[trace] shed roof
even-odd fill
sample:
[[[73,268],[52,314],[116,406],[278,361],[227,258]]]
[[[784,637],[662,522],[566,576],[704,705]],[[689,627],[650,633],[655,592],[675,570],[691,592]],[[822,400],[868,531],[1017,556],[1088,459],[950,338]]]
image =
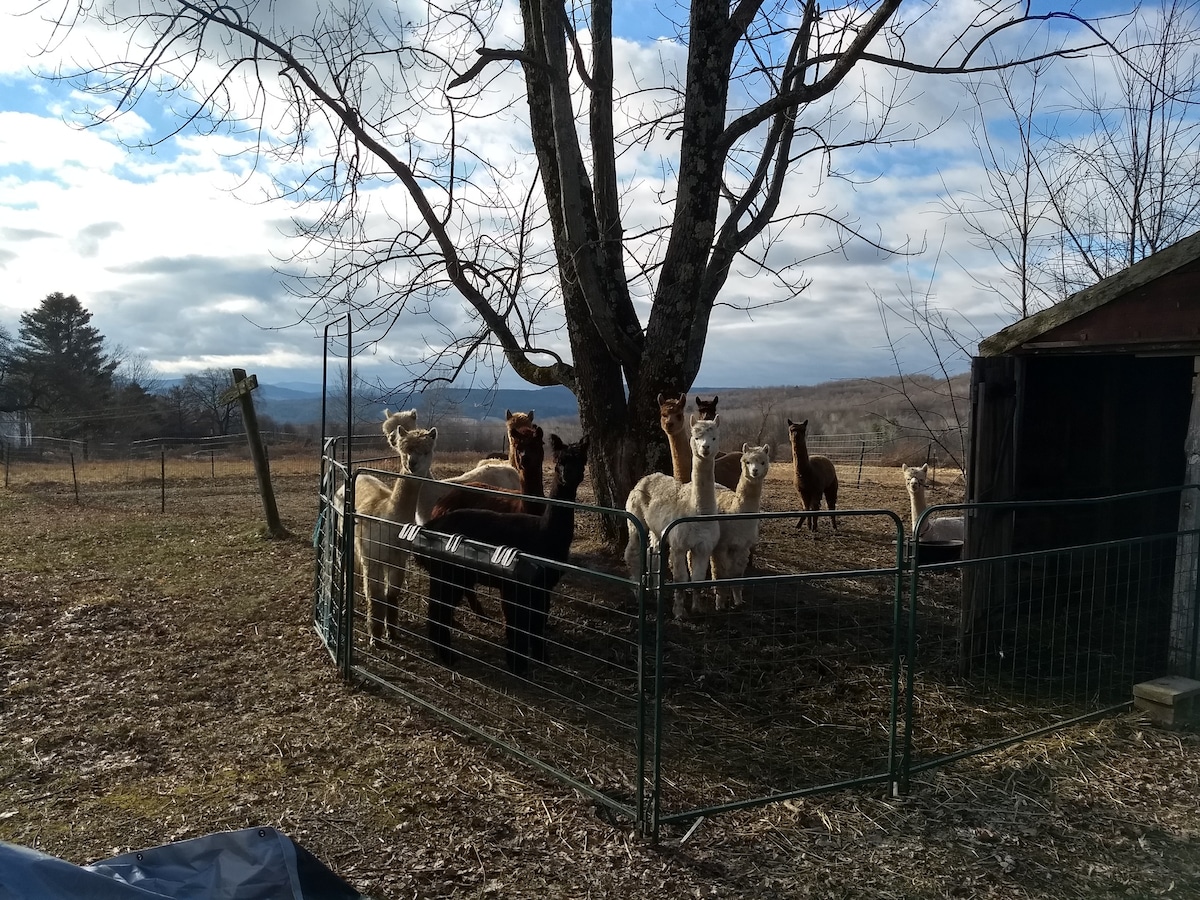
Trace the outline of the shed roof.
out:
[[[977,355],[984,357],[1045,352],[1200,352],[1200,231],[1045,309],[1018,321],[980,342]]]

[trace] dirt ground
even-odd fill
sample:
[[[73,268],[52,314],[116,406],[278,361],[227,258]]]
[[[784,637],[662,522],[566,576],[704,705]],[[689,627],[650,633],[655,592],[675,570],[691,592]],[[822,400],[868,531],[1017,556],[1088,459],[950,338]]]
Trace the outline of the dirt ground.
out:
[[[77,497],[67,474],[49,468],[16,472],[0,500],[0,837],[79,863],[219,830],[269,824],[292,836],[358,889],[375,898],[558,897],[903,898],[926,897],[1066,898],[1200,896],[1200,737],[1152,728],[1135,711],[1113,716],[923,774],[903,800],[889,799],[880,788],[846,791],[717,816],[651,844],[569,788],[453,731],[419,708],[342,681],[312,627],[313,525],[316,513],[316,460],[274,461],[279,510],[293,537],[274,541],[262,537],[262,508],[248,473],[199,472],[167,483],[83,480]],[[886,535],[803,531],[783,522],[763,543],[762,566],[851,567],[868,551],[887,553]],[[842,508],[892,508],[908,517],[899,472],[841,467]],[[773,468],[767,508],[793,508],[787,463]],[[943,478],[934,502],[958,499],[952,480]]]

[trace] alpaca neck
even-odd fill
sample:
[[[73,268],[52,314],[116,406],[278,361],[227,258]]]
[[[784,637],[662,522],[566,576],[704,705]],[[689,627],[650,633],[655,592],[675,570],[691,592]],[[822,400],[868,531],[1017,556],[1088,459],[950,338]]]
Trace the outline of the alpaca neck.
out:
[[[798,440],[793,442],[793,459],[795,472],[797,476],[806,475],[811,471],[811,463],[805,440]]]
[[[715,483],[715,453],[703,458],[693,454],[691,458],[692,466],[692,496],[693,506],[697,515],[711,515],[717,512],[717,497]]]
[[[761,507],[761,501],[764,479],[752,479],[743,474],[739,481],[736,492],[738,510],[744,512],[758,512]]]
[[[924,488],[920,486],[910,486],[909,490],[912,521],[912,526],[915,531],[919,517],[924,512],[927,507]],[[929,522],[925,522],[927,527]]]
[[[673,477],[681,483],[688,483],[692,480],[693,466],[693,459],[689,443],[690,439],[688,432],[683,429],[675,431],[666,431],[672,455]]]
[[[401,522],[414,522],[422,485],[422,483],[413,479],[401,477],[393,487],[390,502],[392,513],[388,518]],[[416,474],[410,472],[405,464],[404,469],[407,474]],[[429,477],[427,472],[423,477]]]

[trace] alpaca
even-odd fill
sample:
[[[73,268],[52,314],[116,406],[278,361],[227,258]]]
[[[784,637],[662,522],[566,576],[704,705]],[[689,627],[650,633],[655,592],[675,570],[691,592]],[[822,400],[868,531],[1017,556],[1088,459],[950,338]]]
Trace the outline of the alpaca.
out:
[[[698,417],[702,420],[712,420],[716,418],[719,394],[710,401],[703,400],[698,395],[695,400]]]
[[[691,420],[690,452],[693,477],[691,483],[683,483],[662,473],[651,473],[640,479],[627,498],[626,510],[644,525],[653,548],[662,550],[663,534],[675,520],[685,517],[714,515],[717,511],[716,489],[713,472],[719,437],[719,417],[711,421],[700,421],[694,415]],[[719,523],[696,520],[679,524],[668,532],[667,541],[672,579],[677,582],[703,580],[711,556],[720,534]],[[639,541],[636,525],[629,520],[629,538],[626,549],[626,563],[634,575],[639,571]],[[674,613],[677,618],[687,617],[688,607],[686,592],[682,591],[676,595]]]
[[[514,674],[523,675],[530,661],[545,662],[544,632],[549,610],[550,592],[561,578],[562,570],[556,566],[533,565],[532,573],[521,579],[499,578],[475,571],[441,558],[425,557],[420,560],[430,575],[430,597],[428,613],[429,636],[444,663],[452,664],[454,657],[450,644],[450,628],[454,609],[465,591],[481,581],[499,586],[505,623],[507,665]],[[522,553],[566,563],[574,535],[574,506],[549,503],[540,517],[522,512],[501,512],[489,509],[456,509],[427,523],[428,530],[461,536],[484,544],[513,548]],[[553,466],[550,498],[573,504],[586,470],[588,440],[566,445],[555,433],[550,436]]]
[[[514,452],[514,465],[520,478],[520,488],[515,491],[505,488],[500,489],[494,488],[489,494],[455,488],[441,497],[431,509],[430,518],[436,518],[458,508],[486,508],[504,512],[525,512],[539,516],[546,506],[528,498],[545,496],[543,465],[545,452],[542,427],[520,427],[510,433]],[[463,487],[493,487],[483,483],[468,483]]]
[[[691,481],[692,471],[692,456],[689,444],[690,436],[684,421],[687,399],[686,393],[680,394],[678,398],[666,398],[660,393],[657,398],[660,415],[660,426],[667,437],[671,452],[673,477],[680,483],[686,484]]]
[[[838,480],[834,464],[826,457],[818,455],[810,456],[807,449],[806,435],[808,420],[797,423],[788,418],[789,437],[793,453],[795,485],[805,510],[816,511],[820,509],[822,495],[825,499],[834,530],[837,530],[837,519],[835,513],[838,490]],[[817,516],[808,518],[809,529],[817,531]],[[802,527],[803,519],[798,519],[796,527]]]
[[[507,458],[510,464],[515,468],[519,468],[513,441],[514,432],[524,429],[528,429],[533,426],[534,410],[530,410],[526,413],[522,412],[514,412],[506,409],[505,423],[506,427],[506,436],[509,448]]]
[[[963,541],[965,534],[965,516],[951,516],[929,517],[922,522],[921,533],[917,538],[920,542]],[[919,467],[901,466],[910,500],[912,520],[914,530],[921,515],[928,507],[926,495],[928,464]]]
[[[718,579],[741,578],[745,573],[753,550],[759,538],[760,519],[755,515],[744,518],[719,520],[720,536],[711,558],[712,577]],[[770,466],[770,444],[759,447],[743,444],[740,460],[741,473],[736,491],[722,490],[718,492],[717,502],[720,513],[756,514],[760,512],[763,488]],[[718,585],[716,607],[718,611],[727,608],[731,599],[734,607],[743,606],[743,588],[739,585],[724,588]]]
[[[354,484],[354,508],[357,524],[355,536],[355,564],[361,575],[367,610],[369,645],[373,648],[386,632],[389,640],[395,640],[398,635],[397,616],[399,600],[404,583],[409,552],[395,541],[397,525],[413,521],[422,483],[414,478],[398,478],[391,487],[373,475],[360,474]],[[395,429],[389,440],[400,457],[402,472],[421,477],[429,477],[437,435],[437,428],[413,430]],[[345,485],[337,493],[333,504],[340,514],[345,508]]]
[[[410,409],[392,413],[385,408],[382,431],[390,446],[399,452],[396,446],[395,439],[397,434],[408,432],[416,427],[417,417],[417,409]]]

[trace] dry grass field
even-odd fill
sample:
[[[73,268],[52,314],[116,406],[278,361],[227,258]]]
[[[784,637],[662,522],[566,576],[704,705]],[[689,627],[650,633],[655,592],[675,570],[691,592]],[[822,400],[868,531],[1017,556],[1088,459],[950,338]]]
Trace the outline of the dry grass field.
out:
[[[714,817],[689,834],[670,830],[653,846],[567,787],[450,730],[434,717],[395,699],[341,682],[311,624],[317,459],[300,457],[272,460],[279,509],[291,538],[264,539],[262,509],[248,464],[225,460],[171,461],[165,491],[158,481],[158,463],[79,466],[77,497],[69,466],[14,466],[0,505],[0,837],[79,863],[218,830],[271,824],[295,838],[363,892],[379,900],[452,897],[1007,898],[1200,897],[1200,736],[1154,729],[1131,711],[920,775],[904,800],[888,799],[881,789],[842,792]],[[849,527],[810,534],[783,523],[768,534],[759,557],[762,567],[847,568],[889,548],[887,536]],[[907,517],[907,503],[897,471],[842,468],[842,508],[891,508]],[[795,507],[787,461],[773,468],[767,507]],[[943,477],[934,502],[957,499],[953,483]],[[583,536],[584,553],[603,554],[597,540]]]

